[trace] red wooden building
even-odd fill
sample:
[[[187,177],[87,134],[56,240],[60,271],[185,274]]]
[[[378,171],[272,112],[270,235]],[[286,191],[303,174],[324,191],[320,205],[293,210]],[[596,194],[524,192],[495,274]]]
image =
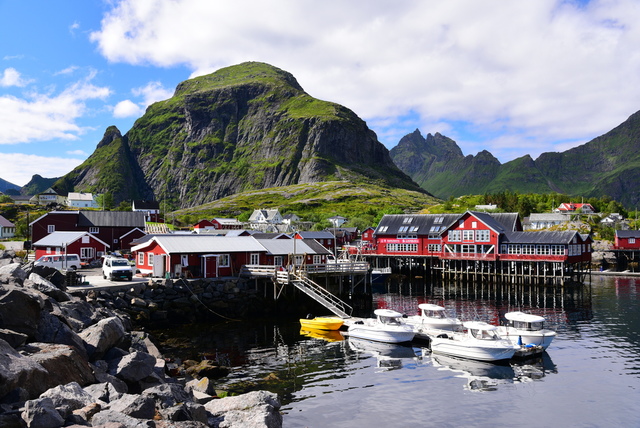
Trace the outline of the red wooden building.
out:
[[[94,260],[98,259],[108,251],[109,245],[88,232],[54,232],[33,243],[33,248],[35,251],[35,256],[36,260],[44,255],[63,254],[78,254],[84,263],[88,263]]]
[[[633,250],[640,251],[640,230],[615,230],[614,250]]]

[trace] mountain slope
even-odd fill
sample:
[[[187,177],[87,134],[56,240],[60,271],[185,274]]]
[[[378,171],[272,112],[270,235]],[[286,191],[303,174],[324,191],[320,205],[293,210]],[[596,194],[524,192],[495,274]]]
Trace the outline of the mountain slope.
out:
[[[543,153],[535,161],[528,155],[503,164],[486,151],[464,157],[456,145],[444,152],[440,148],[419,141],[439,140],[444,142],[446,137],[428,135],[423,139],[417,130],[403,138],[390,152],[397,165],[406,172],[422,187],[440,198],[470,194],[494,193],[507,190],[523,193],[541,193],[558,192],[573,196],[596,197],[608,196],[630,207],[637,205],[640,200],[640,142],[640,112],[636,112],[620,125],[609,132],[587,143],[561,153]],[[447,139],[447,148],[451,145],[452,140]]]
[[[361,119],[350,110],[337,104],[315,99],[306,93],[291,74],[267,64],[251,62],[222,69],[212,74],[188,80],[179,84],[172,98],[151,105],[130,131],[106,144],[101,143],[89,159],[55,185],[65,189],[103,190],[110,189],[118,201],[136,195],[168,201],[172,208],[195,206],[232,194],[247,190],[333,180],[365,181],[424,192],[418,185],[396,167],[387,150]],[[117,139],[122,146],[109,153],[111,163],[108,169],[102,162],[92,162],[92,158],[104,158],[98,153],[114,144]],[[109,176],[109,170],[119,170],[124,180],[115,183]],[[131,176],[135,171],[140,171],[140,179]]]

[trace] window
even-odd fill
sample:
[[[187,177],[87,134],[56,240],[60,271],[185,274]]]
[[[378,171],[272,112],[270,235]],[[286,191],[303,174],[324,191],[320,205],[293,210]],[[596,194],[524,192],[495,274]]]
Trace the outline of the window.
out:
[[[439,244],[429,244],[428,247],[428,251],[431,252],[441,252],[441,245]]]
[[[476,246],[474,245],[470,245],[464,244],[462,245],[461,246],[461,252],[467,254],[472,253],[476,253]]]
[[[320,264],[322,262],[322,258],[321,255],[314,255],[313,258],[313,264]]]
[[[521,249],[520,245],[509,245],[509,254],[521,254]]]
[[[473,221],[472,224],[472,228],[475,229],[477,228],[477,221]]]
[[[86,235],[84,236],[82,236],[81,243],[84,244],[88,244],[90,241],[90,237]]]
[[[564,255],[565,253],[565,249],[563,245],[552,245],[551,248],[551,254],[554,255]]]
[[[378,229],[378,233],[383,233],[387,231],[388,227],[389,226],[383,226]]]
[[[137,264],[140,265],[144,265],[144,254],[143,252],[139,252],[137,255]]]
[[[47,228],[47,233],[54,233],[55,231],[55,225],[48,225]]]
[[[444,221],[444,217],[442,216],[438,217],[437,216],[434,220],[434,224],[442,224]]]
[[[283,264],[283,256],[274,256],[274,265],[277,266],[282,266]]]
[[[80,249],[81,250],[80,255],[82,259],[92,259],[94,256],[94,248],[89,247],[85,247]]]
[[[258,265],[260,262],[260,255],[257,253],[251,253],[250,256],[250,264],[253,265]]]
[[[417,234],[398,234],[397,237],[397,239],[416,239],[418,238]]]
[[[229,254],[223,254],[219,256],[218,265],[220,267],[229,267],[230,265],[230,259]]]
[[[550,254],[550,246],[548,245],[538,245],[537,248],[537,254],[542,255],[546,255]]]
[[[116,244],[118,243],[118,239],[117,238],[113,240],[113,243]]]
[[[404,225],[405,224],[408,224],[412,222],[413,218],[414,217],[405,217],[403,220]]]
[[[401,226],[398,231],[398,232],[403,233],[408,231],[408,226]]]
[[[461,241],[461,231],[459,230],[450,230],[448,233],[448,240],[451,241]]]
[[[529,244],[523,244],[521,248],[522,248],[522,254],[526,254],[531,255],[535,254],[536,250],[535,245]]]
[[[463,230],[463,241],[473,241],[474,239],[474,231],[472,230]]]
[[[417,252],[418,250],[418,244],[387,244],[386,246],[387,252]]]
[[[94,234],[98,234],[99,232],[99,228],[97,227],[90,227],[89,229],[89,233]]]
[[[628,239],[628,243],[631,244],[635,244],[635,238],[632,237]]]
[[[490,242],[490,231],[488,230],[477,230],[476,233],[476,241],[481,242]]]
[[[419,228],[419,226],[413,226],[411,227],[410,227],[409,231],[412,232],[417,232]]]
[[[149,266],[153,266],[154,253],[147,253],[147,263]]]

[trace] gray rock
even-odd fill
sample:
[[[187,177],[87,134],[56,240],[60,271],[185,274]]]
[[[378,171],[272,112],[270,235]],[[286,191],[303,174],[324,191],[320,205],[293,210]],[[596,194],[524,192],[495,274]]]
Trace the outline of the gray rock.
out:
[[[178,384],[169,383],[161,385],[146,389],[142,393],[145,395],[151,396],[155,401],[158,408],[167,408],[172,407],[181,402],[192,401],[192,395],[185,391],[183,387]]]
[[[121,428],[122,425],[127,428],[151,428],[156,426],[152,420],[143,420],[135,418],[113,410],[108,409],[96,413],[91,419],[92,426],[96,427],[105,425],[110,428],[115,427]],[[121,426],[115,425],[108,425],[111,424],[117,424],[122,424]]]
[[[75,348],[63,344],[41,343],[33,343],[21,348],[21,352],[26,355],[46,369],[49,374],[46,383],[46,387],[52,387],[58,385],[65,385],[74,382],[83,386],[95,382],[93,371],[86,360],[86,356],[81,355]]]
[[[153,373],[156,362],[156,358],[149,354],[136,351],[121,358],[117,364],[116,369],[110,372],[110,373],[126,382],[137,382],[147,377]]]
[[[41,316],[41,312],[46,305],[41,294],[34,290],[25,289],[14,285],[9,284],[7,285],[0,285],[0,322],[4,328],[28,335],[29,337],[33,337],[36,333]]]
[[[76,382],[72,382],[65,385],[60,385],[49,389],[42,394],[41,394],[40,398],[49,398],[52,400],[54,407],[58,408],[64,406],[65,406],[71,411],[80,409],[94,402],[94,398],[87,392]]]
[[[65,320],[62,316],[58,317],[52,313],[46,311],[42,311],[37,330],[33,338],[37,341],[42,342],[64,344],[73,347],[84,359],[88,358],[84,342],[77,333],[76,333],[64,322]]]
[[[85,301],[78,298],[73,298],[72,300],[60,303],[60,308],[70,326],[77,332],[81,331],[97,322],[101,315],[96,311],[92,305]]]
[[[185,388],[188,391],[196,391],[211,395],[216,395],[215,389],[215,385],[208,377],[204,377],[200,379],[194,379],[186,383]]]
[[[278,428],[282,427],[282,415],[279,413],[280,405],[277,394],[266,391],[255,391],[245,394],[211,401],[205,405],[205,409],[213,415],[209,420],[210,426],[248,428]]]
[[[53,401],[49,398],[43,398],[25,402],[25,409],[22,413],[22,417],[26,422],[28,427],[33,428],[58,428],[63,426],[64,420],[55,408]]]
[[[0,399],[13,390],[19,387],[24,388],[27,392],[30,398],[34,398],[47,389],[46,384],[49,374],[47,370],[35,361],[20,354],[15,350],[5,341],[0,339]]]
[[[96,324],[82,331],[79,335],[85,342],[85,347],[90,358],[94,359],[98,359],[102,357],[106,351],[115,346],[125,338],[125,329],[121,320],[117,317],[111,317],[100,321]]]
[[[184,402],[168,408],[160,409],[159,412],[163,419],[174,421],[189,421],[193,420],[204,423],[208,423],[208,417],[206,409],[202,405],[190,402]]]
[[[94,401],[101,401],[107,403],[118,399],[123,396],[125,392],[119,390],[112,383],[106,382],[103,382],[94,384],[85,387],[84,390],[93,397]]]
[[[57,287],[51,282],[47,279],[37,274],[32,272],[28,277],[23,283],[23,286],[28,287],[34,288],[46,295],[54,299],[59,302],[69,301],[70,299],[69,295]]]
[[[27,277],[27,273],[22,269],[21,263],[11,263],[11,264],[0,267],[0,276],[12,278],[16,283],[22,284]]]
[[[117,400],[111,402],[109,408],[112,410],[120,412],[129,416],[141,419],[152,419],[155,414],[155,402],[152,397],[145,395],[139,395],[125,394]]]
[[[4,340],[11,345],[14,349],[19,347],[23,345],[29,337],[23,333],[19,333],[11,330],[5,329],[0,329],[0,339]]]

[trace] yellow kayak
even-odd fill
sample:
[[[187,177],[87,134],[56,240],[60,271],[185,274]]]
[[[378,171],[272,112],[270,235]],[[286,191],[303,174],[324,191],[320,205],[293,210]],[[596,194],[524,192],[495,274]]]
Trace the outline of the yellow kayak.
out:
[[[343,320],[339,318],[333,317],[317,317],[310,319],[300,319],[301,326],[306,329],[327,330],[338,330],[343,324]]]

